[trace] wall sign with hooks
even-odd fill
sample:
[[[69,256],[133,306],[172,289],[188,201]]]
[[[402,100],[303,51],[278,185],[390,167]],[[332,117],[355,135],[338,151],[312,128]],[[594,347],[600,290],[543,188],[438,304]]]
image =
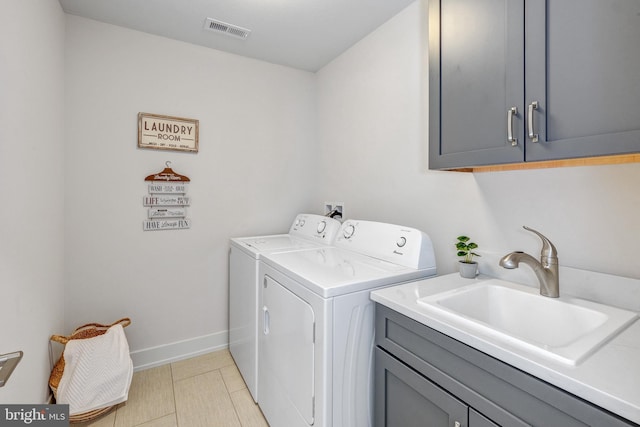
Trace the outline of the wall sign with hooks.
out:
[[[143,225],[143,230],[148,231],[186,229],[191,228],[191,220],[186,218],[187,207],[190,206],[190,198],[186,195],[189,188],[190,179],[186,176],[175,173],[171,168],[171,162],[167,161],[165,169],[160,172],[150,175],[145,178],[145,182],[147,182],[148,194],[143,197],[143,206],[148,207],[148,219],[144,220]]]

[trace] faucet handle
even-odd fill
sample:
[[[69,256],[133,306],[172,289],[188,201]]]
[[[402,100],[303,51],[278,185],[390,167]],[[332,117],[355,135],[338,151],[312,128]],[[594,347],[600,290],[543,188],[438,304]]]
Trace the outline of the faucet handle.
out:
[[[541,259],[557,259],[557,251],[555,247],[548,238],[547,238],[539,232],[526,226],[522,226],[526,230],[532,232],[540,237],[542,241],[543,245],[541,252]]]

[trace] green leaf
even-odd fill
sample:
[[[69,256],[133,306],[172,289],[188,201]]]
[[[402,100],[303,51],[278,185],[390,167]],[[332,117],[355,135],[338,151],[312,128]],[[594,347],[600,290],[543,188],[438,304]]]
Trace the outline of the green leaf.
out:
[[[471,263],[474,256],[480,257],[480,255],[471,251],[474,249],[479,248],[477,244],[473,242],[469,242],[470,238],[467,236],[462,235],[457,237],[457,241],[456,246],[457,250],[457,257],[464,257],[462,262]]]

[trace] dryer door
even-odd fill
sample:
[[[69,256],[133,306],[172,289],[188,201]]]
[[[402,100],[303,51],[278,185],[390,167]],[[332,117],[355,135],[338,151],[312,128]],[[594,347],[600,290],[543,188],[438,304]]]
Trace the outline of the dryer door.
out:
[[[305,301],[268,276],[265,276],[263,286],[263,318],[261,322],[262,328],[260,340],[260,369],[264,369],[260,381],[260,404],[268,419],[272,416],[284,421],[284,425],[298,425],[302,418],[309,425],[314,424],[314,336],[315,322],[313,308]]]

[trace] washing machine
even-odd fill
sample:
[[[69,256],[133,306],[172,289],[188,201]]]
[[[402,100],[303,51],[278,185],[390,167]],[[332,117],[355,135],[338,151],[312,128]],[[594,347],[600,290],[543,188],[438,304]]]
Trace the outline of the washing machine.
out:
[[[321,247],[333,244],[341,225],[340,221],[324,216],[309,214],[298,214],[294,220],[287,234],[234,238],[230,239],[229,294],[229,349],[254,400],[258,401],[257,373],[258,355],[257,351],[258,341],[258,263],[261,255],[268,253],[291,251]]]
[[[291,252],[264,254],[259,264],[261,314],[259,320],[258,403],[271,427],[356,427],[373,425],[373,384],[374,304],[369,297],[371,290],[437,275],[433,245],[428,235],[414,228],[367,221],[347,220],[343,224],[333,247],[324,247]]]

